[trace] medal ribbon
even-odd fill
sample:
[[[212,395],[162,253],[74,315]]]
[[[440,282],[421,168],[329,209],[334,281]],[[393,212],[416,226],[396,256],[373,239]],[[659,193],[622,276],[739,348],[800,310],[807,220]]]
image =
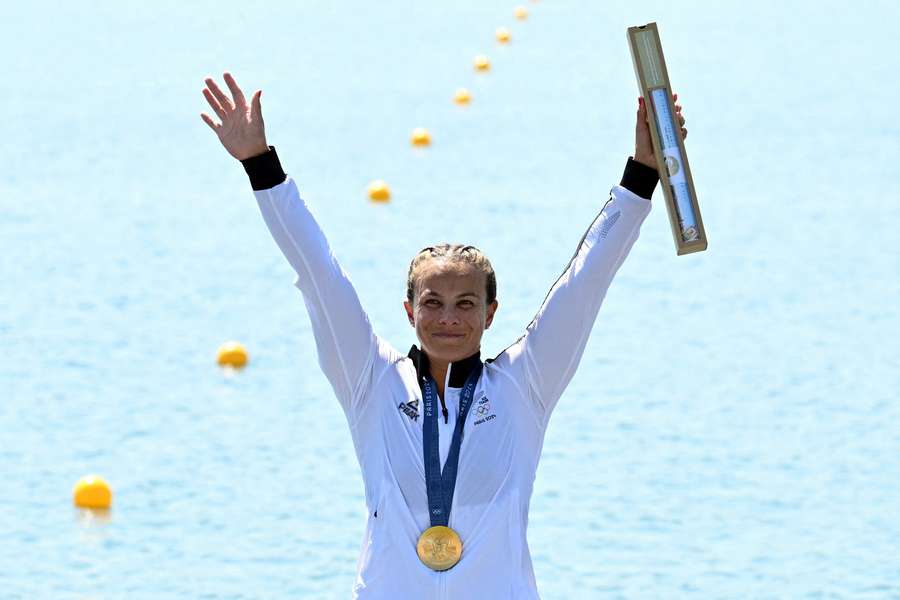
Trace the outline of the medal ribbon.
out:
[[[475,389],[484,365],[479,362],[468,377],[461,393],[459,413],[455,426],[447,459],[442,472],[440,462],[438,431],[438,420],[436,412],[437,391],[434,379],[429,375],[425,381],[423,393],[424,414],[423,425],[423,450],[429,511],[431,526],[448,526],[450,513],[457,475],[457,470],[464,425],[474,397]]]

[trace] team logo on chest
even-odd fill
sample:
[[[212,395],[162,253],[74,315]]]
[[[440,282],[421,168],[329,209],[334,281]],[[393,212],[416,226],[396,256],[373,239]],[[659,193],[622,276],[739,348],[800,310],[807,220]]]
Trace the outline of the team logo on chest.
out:
[[[472,411],[475,416],[475,420],[472,426],[477,426],[492,420],[496,418],[496,414],[492,413],[490,401],[486,396],[482,396],[474,405]]]
[[[415,399],[408,402],[402,402],[398,405],[398,409],[402,412],[413,421],[417,421],[419,414],[418,408],[419,404],[419,399]]]

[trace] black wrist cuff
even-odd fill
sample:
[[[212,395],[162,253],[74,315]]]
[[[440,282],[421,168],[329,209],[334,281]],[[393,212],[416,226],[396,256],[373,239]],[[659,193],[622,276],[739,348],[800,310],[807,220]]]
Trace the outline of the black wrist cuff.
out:
[[[269,189],[278,185],[286,180],[286,175],[282,168],[275,149],[273,146],[269,146],[269,150],[263,154],[248,158],[240,161],[249,177],[253,191],[259,191]]]
[[[659,175],[656,169],[647,166],[629,157],[620,184],[623,187],[641,197],[649,200],[652,195],[659,180]]]

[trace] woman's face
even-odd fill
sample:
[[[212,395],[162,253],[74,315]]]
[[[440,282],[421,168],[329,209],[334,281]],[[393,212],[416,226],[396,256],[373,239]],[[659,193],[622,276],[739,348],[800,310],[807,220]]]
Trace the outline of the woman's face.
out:
[[[483,331],[489,328],[498,305],[496,300],[486,305],[486,279],[484,274],[472,265],[464,262],[432,260],[422,266],[414,287],[413,303],[405,300],[404,304],[410,323],[415,329],[423,350],[431,360],[454,362],[478,352]]]

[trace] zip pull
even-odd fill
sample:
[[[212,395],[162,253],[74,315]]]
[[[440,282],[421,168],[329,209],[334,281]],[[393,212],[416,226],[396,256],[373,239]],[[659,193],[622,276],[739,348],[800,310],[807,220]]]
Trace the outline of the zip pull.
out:
[[[445,420],[445,424],[448,424],[448,411],[443,397],[439,397],[440,401],[443,415]]]

